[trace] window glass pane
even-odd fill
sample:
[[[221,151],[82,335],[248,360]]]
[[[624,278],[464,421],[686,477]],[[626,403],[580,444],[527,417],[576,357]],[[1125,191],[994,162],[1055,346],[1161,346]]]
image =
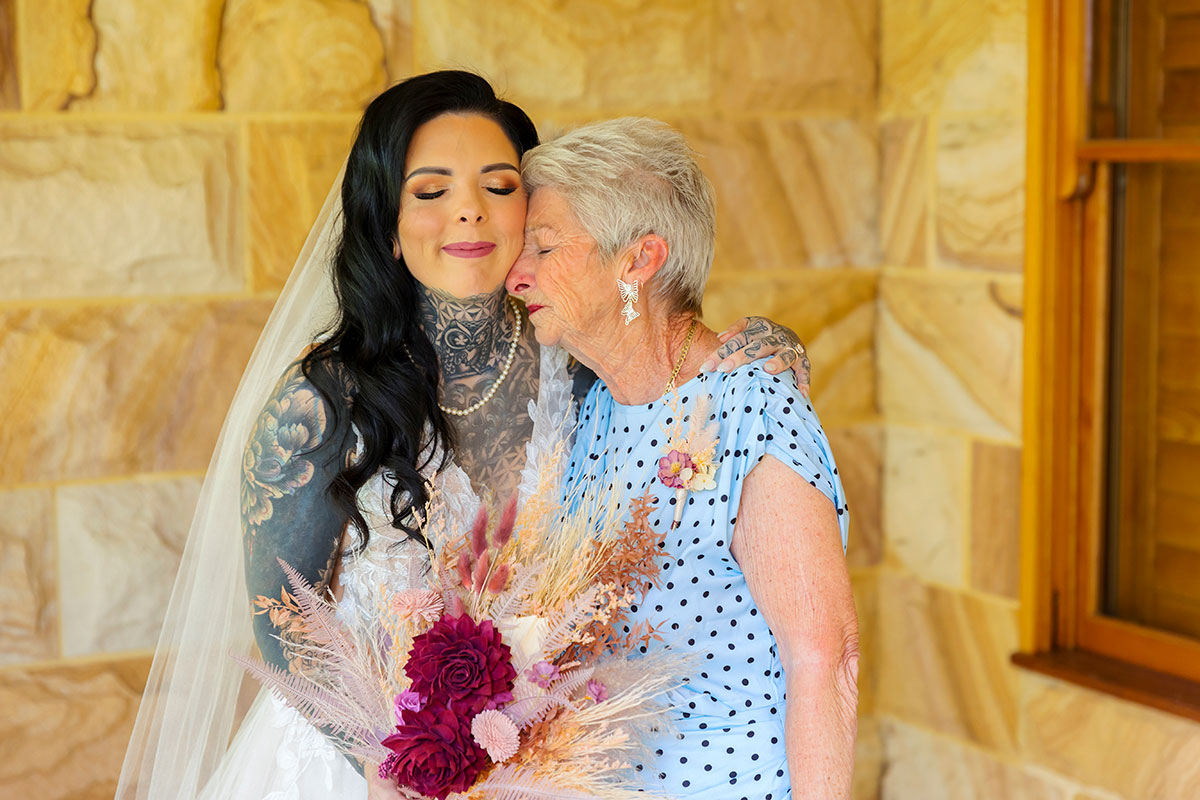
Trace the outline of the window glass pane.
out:
[[[1161,42],[1161,59],[1151,65],[1159,69],[1162,91],[1162,109],[1161,114],[1164,137],[1200,136],[1200,2],[1184,2],[1160,0],[1165,6],[1158,30],[1154,31]]]
[[[1200,135],[1200,0],[1093,0],[1091,48],[1091,135],[1095,138],[1194,138]]]
[[[1122,138],[1126,136],[1125,126],[1127,117],[1129,38],[1129,0],[1092,0],[1092,30],[1088,40],[1091,46],[1091,80],[1090,136],[1097,139]]]
[[[1200,165],[1196,164],[1133,165],[1118,170],[1114,184],[1112,247],[1112,310],[1110,376],[1107,542],[1103,609],[1106,613],[1143,624],[1200,638]]]

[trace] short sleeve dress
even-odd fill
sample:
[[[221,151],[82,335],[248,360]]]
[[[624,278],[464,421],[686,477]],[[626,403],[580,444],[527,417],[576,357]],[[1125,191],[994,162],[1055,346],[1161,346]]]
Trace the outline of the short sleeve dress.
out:
[[[656,761],[636,766],[648,784],[672,796],[718,800],[782,800],[791,796],[784,740],[786,685],[774,638],[749,592],[744,575],[729,551],[745,477],[766,454],[778,459],[826,495],[837,511],[843,548],[848,535],[848,509],[830,446],[810,402],[799,393],[789,376],[780,378],[751,363],[728,373],[706,373],[678,387],[677,393],[644,405],[626,406],[615,402],[607,388],[597,382],[584,401],[566,478],[575,492],[585,484],[591,491],[616,492],[623,506],[649,489],[659,502],[650,520],[656,532],[667,531],[660,588],[651,589],[632,619],[663,623],[662,635],[671,647],[698,654],[700,666],[676,697],[675,733],[656,742]],[[675,513],[676,492],[658,480],[659,459],[663,457],[669,429],[699,407],[719,426],[715,488],[688,493],[679,528],[669,532]]]

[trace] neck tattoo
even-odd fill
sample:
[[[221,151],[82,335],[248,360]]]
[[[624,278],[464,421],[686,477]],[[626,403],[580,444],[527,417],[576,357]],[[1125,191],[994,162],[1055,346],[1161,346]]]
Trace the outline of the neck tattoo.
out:
[[[419,286],[421,326],[437,353],[444,381],[461,380],[490,374],[501,368],[510,344],[512,324],[508,318],[507,294],[503,286],[494,292],[459,298],[438,289]]]

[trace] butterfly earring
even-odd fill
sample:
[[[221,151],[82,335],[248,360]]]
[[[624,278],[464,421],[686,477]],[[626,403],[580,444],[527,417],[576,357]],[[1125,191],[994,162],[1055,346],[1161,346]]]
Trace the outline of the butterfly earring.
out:
[[[635,280],[630,284],[618,278],[617,280],[620,297],[624,304],[621,312],[627,326],[636,318],[641,315],[633,308],[633,304],[637,302],[638,298],[639,281]]]

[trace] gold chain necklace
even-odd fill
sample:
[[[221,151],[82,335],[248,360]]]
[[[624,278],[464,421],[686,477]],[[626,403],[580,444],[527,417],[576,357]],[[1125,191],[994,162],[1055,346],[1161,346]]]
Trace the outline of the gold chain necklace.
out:
[[[693,318],[687,332],[682,348],[681,352],[663,392],[664,395],[675,389],[675,381],[687,357],[697,324],[696,318]]]

